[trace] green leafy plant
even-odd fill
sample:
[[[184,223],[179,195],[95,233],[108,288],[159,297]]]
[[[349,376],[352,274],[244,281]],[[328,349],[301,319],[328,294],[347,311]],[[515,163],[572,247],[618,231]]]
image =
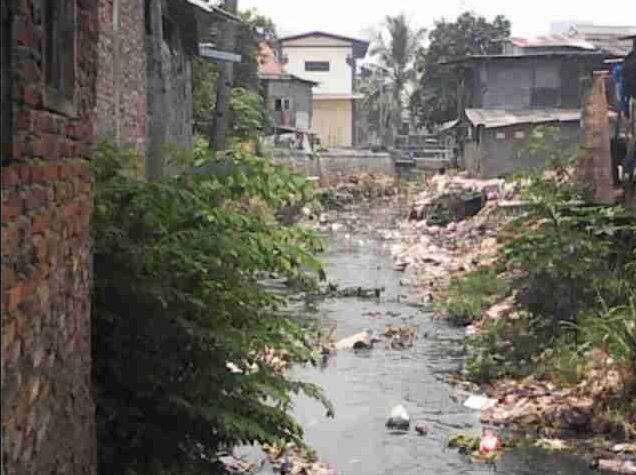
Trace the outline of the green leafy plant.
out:
[[[457,325],[467,325],[482,317],[483,312],[496,303],[497,299],[505,295],[509,289],[505,281],[498,276],[497,269],[484,267],[460,277],[453,277],[440,305],[442,311],[447,314],[451,322]]]
[[[516,297],[516,306],[522,312],[513,319],[505,319],[487,326],[480,336],[470,339],[465,371],[472,380],[485,382],[504,376],[526,376],[533,373],[566,384],[578,383],[586,374],[586,351],[600,347],[634,371],[633,290],[636,286],[636,218],[620,205],[597,205],[589,202],[584,184],[577,182],[572,173],[578,159],[576,153],[559,145],[558,131],[552,128],[537,128],[532,132],[525,153],[540,155],[548,161],[547,168],[528,170],[514,178],[520,186],[526,204],[524,212],[512,219],[498,237],[504,243],[498,265],[506,270]],[[489,295],[486,289],[454,283],[451,287],[453,299],[449,299],[456,314],[472,317],[482,309],[480,302]]]
[[[198,149],[192,155],[192,169],[181,176],[147,184],[129,173],[132,156],[102,142],[92,165],[96,179],[96,204],[93,219],[94,258],[93,321],[93,354],[100,467],[107,473],[209,473],[220,450],[241,443],[302,443],[302,429],[288,413],[294,393],[303,393],[320,400],[331,413],[332,409],[317,386],[298,381],[271,366],[263,356],[271,351],[295,365],[313,361],[315,354],[310,344],[314,329],[291,318],[286,309],[286,297],[266,289],[260,276],[272,273],[309,286],[314,285],[322,267],[313,255],[322,248],[316,236],[298,227],[284,227],[277,224],[274,212],[282,206],[295,205],[312,199],[310,184],[281,167],[246,152],[234,151],[216,159]]]
[[[579,327],[584,341],[595,347],[601,348],[618,361],[624,364],[632,366],[636,365],[636,290],[630,289],[628,300],[624,305],[609,307],[603,303],[602,307],[597,311],[584,314],[579,323]]]
[[[262,131],[268,122],[268,116],[264,102],[261,96],[256,92],[240,87],[232,88],[230,101],[231,119],[231,128],[233,137],[240,140],[255,139]]]

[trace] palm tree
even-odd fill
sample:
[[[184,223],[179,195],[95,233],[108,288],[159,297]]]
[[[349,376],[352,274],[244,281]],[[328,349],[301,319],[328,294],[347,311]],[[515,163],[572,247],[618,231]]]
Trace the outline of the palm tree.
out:
[[[395,106],[392,99],[392,86],[389,73],[387,70],[378,66],[365,66],[366,74],[359,81],[358,90],[364,97],[360,105],[360,115],[365,117],[363,126],[367,135],[371,135],[375,138],[375,145],[379,145],[376,141],[378,140],[382,143],[386,143],[392,134],[388,133],[392,127],[392,118],[395,113]]]
[[[384,32],[379,33],[371,50],[371,55],[377,57],[380,65],[389,71],[394,109],[392,116],[392,142],[399,129],[402,121],[403,99],[405,88],[409,81],[415,80],[416,75],[414,67],[415,59],[426,33],[426,29],[412,27],[406,15],[402,13],[396,16],[387,16],[384,23]]]

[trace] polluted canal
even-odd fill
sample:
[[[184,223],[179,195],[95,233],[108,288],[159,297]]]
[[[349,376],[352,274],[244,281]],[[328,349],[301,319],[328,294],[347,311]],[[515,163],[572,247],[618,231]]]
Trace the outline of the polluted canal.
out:
[[[582,475],[595,473],[581,459],[534,448],[509,450],[494,464],[474,463],[466,456],[446,447],[447,437],[458,432],[480,434],[479,412],[463,406],[464,395],[445,382],[448,375],[461,369],[463,331],[433,318],[430,308],[409,304],[406,298],[409,289],[399,284],[402,274],[395,269],[388,248],[392,242],[381,238],[381,230],[390,230],[397,217],[395,212],[356,208],[355,212],[339,212],[332,223],[322,227],[328,250],[323,258],[329,281],[340,287],[384,288],[380,298],[337,297],[318,300],[301,311],[317,319],[325,329],[332,329],[336,340],[368,330],[381,335],[389,325],[413,327],[418,331],[412,347],[393,350],[384,340],[375,344],[372,349],[342,350],[331,356],[319,367],[293,368],[293,375],[321,386],[335,408],[335,418],[327,418],[321,404],[303,397],[297,400],[293,412],[304,428],[308,445],[315,450],[319,460],[329,465],[338,475],[423,474],[449,475],[495,473],[511,475]],[[392,407],[400,404],[405,407],[411,419],[411,428],[404,432],[390,430],[385,425]],[[419,435],[413,426],[422,420],[428,429],[426,435]],[[258,473],[275,473],[268,463]]]

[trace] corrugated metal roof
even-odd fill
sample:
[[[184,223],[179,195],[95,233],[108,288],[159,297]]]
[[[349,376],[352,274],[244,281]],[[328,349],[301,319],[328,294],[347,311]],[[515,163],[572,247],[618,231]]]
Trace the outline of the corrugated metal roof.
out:
[[[587,39],[591,42],[601,51],[612,56],[622,57],[628,55],[632,48],[632,42],[628,40],[622,40],[618,37],[614,36],[615,37],[607,37],[603,38],[599,37]]]
[[[572,33],[576,33],[584,35],[598,35],[623,36],[636,34],[636,26],[632,25],[617,26],[609,25],[600,25],[580,23],[576,23],[569,28]]]
[[[594,50],[596,49],[595,45],[583,38],[558,34],[542,36],[531,38],[524,38],[514,37],[509,39],[510,43],[515,46],[523,48],[535,48],[558,47],[566,47],[587,50]]]
[[[453,120],[447,121],[441,124],[437,130],[436,133],[440,134],[452,129],[453,128],[460,123],[459,119],[455,119]]]
[[[568,122],[579,121],[581,117],[581,111],[578,109],[526,109],[520,110],[488,109],[465,109],[467,119],[475,126],[482,125],[486,128],[493,128],[509,126],[520,124],[533,124],[555,122]]]
[[[528,54],[505,54],[483,55],[471,55],[459,58],[441,61],[437,64],[453,64],[487,60],[509,60],[518,61],[522,59],[533,58],[560,58],[571,59],[592,58],[596,57],[601,58],[605,56],[602,52],[596,51],[583,51],[581,52],[543,52]]]

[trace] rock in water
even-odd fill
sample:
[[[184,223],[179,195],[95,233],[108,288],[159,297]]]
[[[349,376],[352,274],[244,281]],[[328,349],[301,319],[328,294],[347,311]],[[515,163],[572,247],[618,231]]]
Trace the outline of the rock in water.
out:
[[[408,430],[410,426],[410,418],[406,410],[403,405],[396,405],[391,411],[390,416],[386,423],[387,428],[402,430]]]

